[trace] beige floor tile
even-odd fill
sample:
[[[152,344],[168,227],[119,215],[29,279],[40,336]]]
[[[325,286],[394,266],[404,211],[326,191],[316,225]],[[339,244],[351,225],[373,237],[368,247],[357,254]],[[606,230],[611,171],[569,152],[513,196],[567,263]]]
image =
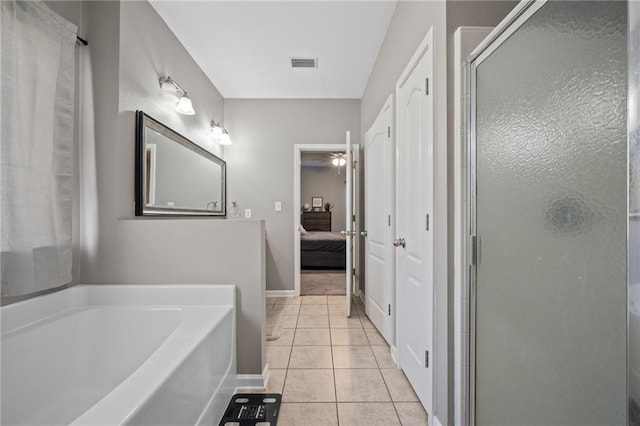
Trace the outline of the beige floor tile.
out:
[[[293,342],[295,346],[306,345],[311,345],[315,346],[324,345],[331,345],[330,333],[329,329],[297,329],[295,333],[294,342]]]
[[[288,366],[288,363],[291,350],[291,346],[267,346],[266,351],[266,359],[269,367],[274,369],[285,368],[285,370]]]
[[[287,329],[283,328],[279,330],[279,338],[272,340],[267,340],[267,346],[292,346],[294,337],[295,330],[291,328]]]
[[[411,426],[428,426],[428,416],[420,402],[396,402],[394,404],[400,419],[402,425]]]
[[[418,401],[418,399],[412,387],[402,371],[398,369],[395,368],[391,369],[381,369],[380,372],[382,373],[383,377],[393,401],[411,402]]]
[[[340,425],[353,426],[393,426],[400,425],[397,415],[392,403],[338,403],[338,416]]]
[[[369,342],[371,345],[375,345],[388,346],[387,342],[377,330],[378,329],[364,329],[365,332]]]
[[[340,329],[333,328],[331,331],[331,339],[332,345],[369,345],[364,329]]]
[[[362,328],[362,324],[358,316],[347,317],[343,314],[344,315],[330,315],[329,318],[330,328]]]
[[[297,327],[298,329],[303,328],[329,328],[328,315],[320,314],[313,314],[311,315],[299,315],[298,320]]]
[[[305,304],[307,305],[302,305],[300,310],[300,314],[317,314],[328,315],[328,310],[327,305],[323,305],[317,304],[319,305],[311,304]]]
[[[335,304],[329,304],[328,307],[329,315],[346,315],[346,309],[344,304],[339,304],[341,305]]]
[[[337,426],[337,408],[335,403],[282,403],[277,422],[277,426]]]
[[[291,353],[288,369],[333,368],[331,346],[294,346]]]
[[[382,402],[391,400],[383,379],[378,369],[335,369],[335,375],[336,397],[339,402]]]
[[[302,304],[321,304],[326,305],[327,303],[327,296],[302,296]]]
[[[396,368],[390,353],[390,350],[388,346],[371,346],[374,355],[380,369]]]
[[[267,315],[267,324],[268,330],[274,330],[281,327],[282,321],[284,316],[278,313],[278,314]]]
[[[287,371],[287,376],[285,382],[283,396],[283,402],[335,402],[335,393],[333,373],[333,369],[292,369]]]
[[[286,305],[297,304],[301,304],[302,298],[299,296],[295,296],[293,297],[269,297],[268,296],[267,301],[273,301],[273,304],[282,304]]]
[[[346,302],[346,296],[327,296],[327,303],[330,305],[340,305],[340,306],[344,307]]]
[[[370,346],[335,346],[332,348],[333,354],[333,358],[334,368],[339,369],[348,368],[346,369],[367,368],[377,368],[378,366],[376,362]]]
[[[298,315],[300,310],[300,305],[273,305],[273,306],[275,310],[279,310],[280,314],[285,315]]]
[[[266,393],[282,393],[283,388],[287,370],[285,369],[269,369],[269,377],[266,389],[265,390]]]
[[[282,318],[282,325],[281,323],[282,328],[296,328],[297,325],[298,315],[283,315]]]
[[[372,329],[376,329],[375,325],[374,325],[366,315],[359,316],[362,323],[363,328]]]

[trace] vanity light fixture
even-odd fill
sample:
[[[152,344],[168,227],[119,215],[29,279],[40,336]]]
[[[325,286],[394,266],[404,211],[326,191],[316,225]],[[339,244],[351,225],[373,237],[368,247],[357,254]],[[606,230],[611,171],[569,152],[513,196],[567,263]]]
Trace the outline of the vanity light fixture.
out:
[[[228,133],[226,129],[223,128],[223,133],[219,140],[219,143],[222,145],[232,145],[232,142]]]
[[[174,80],[169,76],[165,77],[160,77],[159,82],[162,90],[169,90],[173,87],[179,95],[178,104],[177,102],[176,110],[178,113],[186,115],[195,115],[195,111],[193,108],[191,99],[188,96],[186,91]]]
[[[223,134],[223,127],[218,123],[212,120],[210,129],[212,137],[217,140],[220,139]]]
[[[222,126],[218,123],[212,120],[211,123],[211,134],[213,138],[217,140],[219,144],[224,145],[231,145],[232,143],[229,135],[227,130]]]

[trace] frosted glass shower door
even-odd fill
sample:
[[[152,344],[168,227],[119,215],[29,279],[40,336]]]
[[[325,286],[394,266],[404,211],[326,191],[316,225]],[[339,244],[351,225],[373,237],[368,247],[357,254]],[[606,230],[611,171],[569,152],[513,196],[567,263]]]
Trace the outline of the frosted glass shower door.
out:
[[[479,241],[472,291],[475,301],[472,328],[472,421],[477,425],[621,425],[626,423],[626,9],[625,2],[587,2],[540,2],[523,8],[520,15],[470,65],[472,94],[471,125],[471,151],[474,155],[475,206],[472,227]]]

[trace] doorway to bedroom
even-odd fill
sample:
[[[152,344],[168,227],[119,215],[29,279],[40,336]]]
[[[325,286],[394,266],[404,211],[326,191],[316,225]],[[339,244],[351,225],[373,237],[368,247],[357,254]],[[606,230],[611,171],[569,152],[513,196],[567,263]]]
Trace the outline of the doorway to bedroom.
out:
[[[294,202],[294,224],[296,228],[294,241],[295,263],[295,283],[296,295],[347,295],[347,275],[348,275],[356,294],[359,263],[353,260],[358,258],[359,237],[351,237],[351,243],[353,247],[350,251],[345,230],[357,230],[357,224],[353,222],[354,213],[350,216],[352,223],[347,223],[347,201],[349,196],[352,201],[352,206],[358,206],[357,195],[347,189],[357,187],[357,172],[348,177],[347,145],[343,144],[329,144],[325,145],[297,145],[295,151]],[[347,274],[349,268],[352,274]],[[357,233],[351,232],[352,236]]]
[[[346,151],[332,151],[302,152],[300,167],[300,187],[301,213],[299,230],[300,240],[300,295],[346,295],[346,237],[340,232],[346,229],[346,172]]]

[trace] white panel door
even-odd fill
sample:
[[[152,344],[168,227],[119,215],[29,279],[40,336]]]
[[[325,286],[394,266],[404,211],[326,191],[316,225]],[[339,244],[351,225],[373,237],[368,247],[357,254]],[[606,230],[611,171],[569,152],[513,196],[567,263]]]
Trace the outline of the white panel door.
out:
[[[346,237],[346,316],[350,318],[351,312],[351,306],[353,275],[353,236],[354,232],[353,227],[353,158],[350,131],[346,131],[346,151],[347,159],[345,168],[346,172],[346,230],[342,232]]]
[[[365,307],[367,315],[390,345],[395,345],[395,316],[396,308],[394,304],[395,289],[394,250],[393,243],[395,222],[394,201],[395,181],[394,170],[395,154],[394,149],[393,94],[388,99],[371,127],[365,134],[365,240],[366,270]]]
[[[397,117],[397,201],[396,208],[397,220],[396,239],[393,243],[396,247],[398,272],[397,276],[399,325],[398,330],[398,348],[401,366],[427,411],[432,415],[433,363],[431,359],[433,336],[433,225],[430,220],[433,216],[434,183],[433,144],[434,140],[433,115],[433,36],[432,28],[404,72],[396,87]]]

